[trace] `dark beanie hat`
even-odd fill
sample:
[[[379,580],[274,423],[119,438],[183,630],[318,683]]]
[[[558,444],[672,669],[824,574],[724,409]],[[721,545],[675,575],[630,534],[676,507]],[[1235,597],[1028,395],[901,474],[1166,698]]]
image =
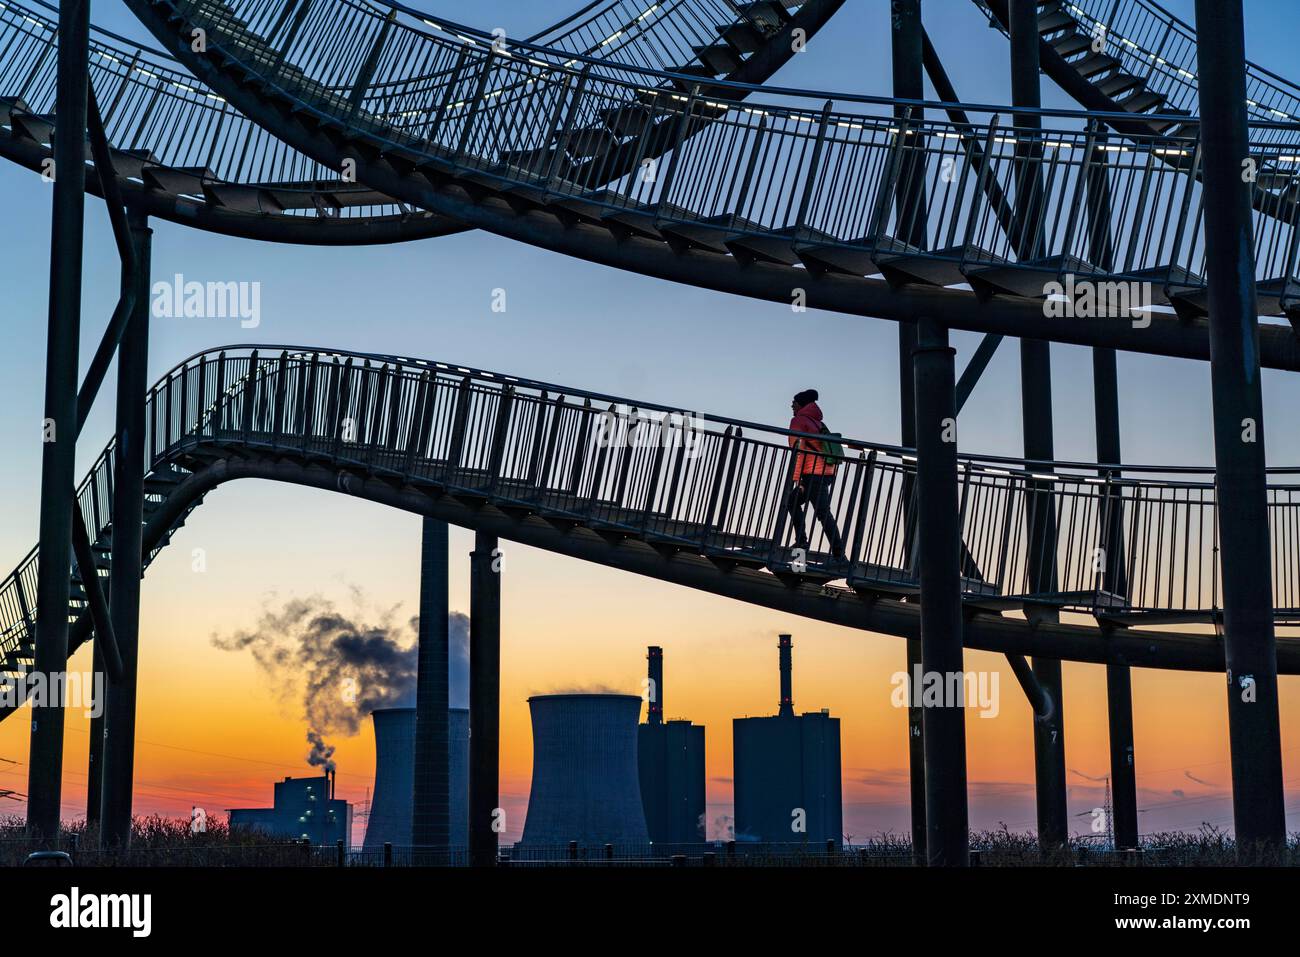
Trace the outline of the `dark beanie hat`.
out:
[[[801,407],[818,400],[819,394],[817,390],[813,389],[808,389],[798,393],[793,397],[793,401]]]

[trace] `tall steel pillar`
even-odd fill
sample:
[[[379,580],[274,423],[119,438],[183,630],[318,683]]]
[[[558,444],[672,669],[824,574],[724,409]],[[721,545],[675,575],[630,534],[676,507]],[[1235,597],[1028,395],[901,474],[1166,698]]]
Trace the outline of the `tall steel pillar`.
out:
[[[1216,465],[1217,514],[1223,588],[1223,623],[1236,840],[1242,860],[1276,851],[1286,842],[1271,574],[1271,558],[1251,208],[1253,183],[1247,122],[1243,12],[1241,0],[1196,0],[1201,121],[1209,323]]]
[[[88,826],[96,825],[100,822],[102,807],[102,775],[104,744],[104,711],[107,703],[96,697],[95,707],[99,709],[99,714],[91,718],[88,748],[86,822]],[[92,662],[93,674],[103,674],[107,682],[107,673],[100,643],[97,638],[93,643]]]
[[[140,584],[143,572],[142,539],[145,458],[146,400],[149,387],[148,360],[150,305],[149,288],[152,231],[145,215],[131,210],[128,215],[133,252],[136,258],[135,299],[131,317],[119,344],[116,401],[116,448],[113,479],[111,565],[109,588],[110,617],[123,668],[119,680],[107,679],[102,768],[101,845],[105,847],[129,845],[131,834],[138,658]]]
[[[471,557],[470,603],[470,681],[469,844],[471,861],[476,865],[489,866],[495,863],[498,844],[500,700],[500,616],[501,596],[498,540],[495,535],[478,532]]]
[[[435,860],[450,847],[450,751],[449,712],[449,533],[447,523],[426,516],[422,526],[419,633],[418,637],[415,766],[411,843],[426,854],[432,851]]]
[[[961,539],[958,506],[957,450],[954,431],[956,421],[954,351],[949,345],[947,329],[931,319],[918,321],[918,345],[914,355],[917,452],[917,541],[920,557],[922,668],[926,676],[963,673],[963,617],[959,562]],[[964,702],[943,701],[923,708],[928,863],[932,866],[965,866],[968,862],[968,821]]]
[[[1130,667],[1124,663],[1108,663],[1106,671],[1112,801],[1112,822],[1116,848],[1136,848],[1138,841],[1137,795],[1134,748],[1134,730]],[[1114,464],[1120,461],[1120,430],[1116,354],[1113,349],[1093,349],[1094,391],[1097,455],[1099,463]],[[1102,587],[1108,593],[1123,594],[1127,593],[1121,502],[1119,495],[1108,495],[1102,507],[1106,543]]]
[[[903,99],[924,100],[921,0],[891,0],[891,47],[894,96]],[[925,772],[922,709],[909,704],[908,719],[912,846],[914,863],[923,864],[926,860],[926,833]],[[914,395],[913,357],[917,342],[917,331],[914,323],[900,322],[898,328],[900,401],[900,445],[913,448],[916,442]],[[913,175],[899,176],[899,211],[914,210],[913,216],[900,216],[911,237],[907,241],[925,249],[924,181],[916,173],[925,168],[919,163],[907,167]],[[907,673],[910,679],[921,665],[921,640],[909,638],[906,643]],[[911,501],[910,489],[904,488],[904,501]],[[896,108],[896,115],[902,116],[904,108]]]
[[[1047,851],[1065,844],[1068,840],[1061,667],[1060,660],[1035,657],[1032,663],[1034,675],[1055,704],[1047,718],[1035,718],[1034,729],[1037,819],[1040,845]],[[1017,134],[1015,247],[1020,262],[1039,258],[1042,252],[1041,223],[1043,208],[1040,160],[1042,145],[1034,138],[1042,125],[1037,113],[1015,113]],[[1024,456],[1029,459],[1044,461],[1053,459],[1053,433],[1050,346],[1046,340],[1020,340]],[[1010,0],[1011,78],[1013,106],[1037,109],[1040,105],[1038,5],[1034,0]],[[1028,569],[1032,591],[1054,592],[1056,531],[1051,483],[1030,485],[1027,513]],[[1057,619],[1057,609],[1042,606],[1030,610],[1037,621]]]
[[[1130,667],[1125,663],[1108,663],[1106,673],[1112,803],[1112,826],[1116,848],[1132,848],[1138,845],[1138,828],[1131,679]],[[1111,230],[1112,200],[1108,154],[1103,148],[1107,139],[1097,126],[1092,131],[1097,138],[1085,179],[1089,222],[1089,254],[1093,264],[1108,272],[1114,267],[1114,248]],[[1119,395],[1116,350],[1098,347],[1093,349],[1094,412],[1097,462],[1102,465],[1116,465],[1121,462]],[[1122,498],[1108,487],[1099,518],[1104,525],[1102,535],[1105,543],[1101,587],[1110,594],[1127,594]]]
[[[50,681],[67,673],[72,524],[75,488],[75,455],[78,426],[77,411],[87,113],[89,37],[89,0],[65,0],[60,6],[58,33],[50,285],[48,316],[39,535],[40,560],[38,577],[34,667]],[[62,793],[64,711],[61,703],[47,702],[43,708],[33,708],[28,781],[28,825],[45,840],[53,840],[59,830]]]

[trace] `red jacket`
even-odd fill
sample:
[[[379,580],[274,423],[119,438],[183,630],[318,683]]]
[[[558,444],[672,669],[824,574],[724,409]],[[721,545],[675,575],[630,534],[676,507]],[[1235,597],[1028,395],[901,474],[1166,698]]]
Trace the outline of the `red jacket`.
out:
[[[825,452],[823,443],[818,440],[791,436],[787,439],[791,447],[800,450],[795,463],[794,478],[796,482],[806,475],[833,475],[836,467],[819,453]],[[822,432],[823,414],[816,402],[810,402],[796,412],[789,426],[789,430],[794,432],[817,433]]]

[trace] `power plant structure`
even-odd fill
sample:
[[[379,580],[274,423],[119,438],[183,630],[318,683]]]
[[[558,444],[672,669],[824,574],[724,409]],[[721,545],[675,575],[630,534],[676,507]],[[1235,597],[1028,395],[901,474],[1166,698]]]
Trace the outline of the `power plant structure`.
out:
[[[533,767],[531,789],[522,839],[515,851],[525,853],[574,844],[586,851],[600,850],[605,846],[643,846],[649,841],[638,778],[637,730],[642,698],[633,695],[593,693],[531,695],[529,702],[533,736]]]
[[[776,716],[733,719],[734,803],[735,839],[768,843],[842,844],[842,808],[839,719],[830,717],[829,710],[795,715],[792,693],[792,644],[790,634],[779,635],[780,706]]]
[[[267,808],[241,808],[228,810],[230,829],[243,828],[259,830],[272,837],[306,840],[313,844],[332,845],[341,839],[347,847],[351,842],[352,808],[349,803],[334,797],[335,772],[331,770],[321,777],[300,778],[286,777],[274,785],[273,807]]]
[[[647,722],[639,726],[637,756],[641,797],[649,839],[656,844],[683,844],[704,842],[705,835],[705,728],[688,720],[664,720],[663,649],[651,645],[648,649],[648,669]]]
[[[386,843],[399,848],[412,845],[414,769],[416,708],[389,708],[372,711],[376,746],[375,782],[363,845],[366,850],[381,850]],[[469,718],[468,709],[449,709],[450,759],[449,831],[451,849],[464,849],[468,841],[468,796]]]

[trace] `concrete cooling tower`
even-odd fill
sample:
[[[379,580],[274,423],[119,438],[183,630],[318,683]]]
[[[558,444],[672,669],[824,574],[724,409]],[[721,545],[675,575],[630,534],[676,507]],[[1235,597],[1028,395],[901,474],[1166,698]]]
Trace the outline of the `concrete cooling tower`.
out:
[[[414,708],[378,709],[372,713],[376,743],[376,774],[364,844],[366,850],[380,850],[386,842],[401,848],[412,844],[414,753],[416,712]],[[467,847],[468,795],[468,711],[464,709],[449,709],[451,799],[450,804],[450,827],[452,847]]]
[[[529,697],[532,722],[534,763],[530,797],[521,844],[522,848],[558,847],[576,841],[581,848],[598,849],[607,843],[617,845],[642,845],[649,842],[638,779],[637,739],[641,697],[615,694],[555,694]]]

